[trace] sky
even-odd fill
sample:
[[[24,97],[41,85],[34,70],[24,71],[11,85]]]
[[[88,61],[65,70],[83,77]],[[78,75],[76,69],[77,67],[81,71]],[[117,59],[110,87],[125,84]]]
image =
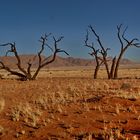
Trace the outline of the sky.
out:
[[[122,24],[124,28],[128,25],[128,29],[125,36],[129,39],[134,38],[140,39],[140,0],[0,0],[0,44],[11,42],[16,42],[16,47],[20,54],[31,54],[35,53],[39,50],[40,46],[39,40],[41,36],[45,34],[52,33],[56,38],[64,35],[64,38],[59,45],[59,47],[65,50],[73,57],[90,58],[89,54],[90,50],[84,46],[84,42],[87,28],[88,30],[88,25],[92,25],[100,37],[104,46],[111,48],[109,55],[113,56],[117,55],[120,49],[120,44],[117,37],[117,25]],[[136,48],[131,48],[126,51],[124,58],[125,57],[133,60],[140,61],[140,49]],[[95,47],[99,47],[98,46],[94,37],[93,34],[90,34],[93,42],[95,43]],[[0,50],[0,54],[5,51],[1,46]],[[49,42],[52,43],[51,37]]]

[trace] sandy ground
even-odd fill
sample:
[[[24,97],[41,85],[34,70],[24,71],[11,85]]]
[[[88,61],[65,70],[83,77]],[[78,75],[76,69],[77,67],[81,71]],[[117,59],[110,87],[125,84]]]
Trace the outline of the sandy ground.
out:
[[[81,69],[76,69],[72,70],[68,69],[63,69],[43,70],[36,81],[18,81],[13,78],[3,79],[0,80],[0,140],[13,140],[17,139],[22,140],[83,140],[106,140],[113,139],[117,140],[132,139],[140,139],[140,69],[121,69],[119,73],[120,79],[116,80],[110,80],[106,79],[106,74],[104,70],[100,71],[99,79],[96,80],[92,79],[93,75],[92,69]],[[6,78],[7,74],[2,73]]]

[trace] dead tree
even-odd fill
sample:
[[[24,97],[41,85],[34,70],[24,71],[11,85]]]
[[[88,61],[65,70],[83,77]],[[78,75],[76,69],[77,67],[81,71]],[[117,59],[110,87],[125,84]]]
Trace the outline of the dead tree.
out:
[[[100,50],[95,48],[94,45],[94,43],[89,44],[88,42],[89,38],[89,32],[87,31],[85,42],[85,46],[91,49],[92,51],[93,52],[89,53],[91,56],[95,58],[96,65],[95,68],[94,75],[94,79],[97,79],[99,68],[100,70],[100,67],[104,62],[100,55]]]
[[[117,25],[117,34],[119,41],[121,45],[121,49],[119,55],[117,59],[116,64],[114,71],[114,76],[112,77],[117,78],[118,78],[118,71],[120,63],[121,60],[126,50],[130,47],[135,47],[140,48],[140,43],[139,43],[137,38],[132,38],[134,39],[128,40],[125,36],[125,32],[126,34],[127,26],[122,32],[122,25],[121,23],[118,27]]]
[[[110,50],[110,48],[105,48],[103,45],[99,36],[96,32],[91,25],[89,27],[92,32],[96,38],[97,40],[98,45],[99,43],[100,48],[101,49],[99,49],[102,56],[102,61],[104,64],[107,72],[108,78],[109,80],[111,78],[110,75],[109,67],[108,62],[108,58],[107,60],[108,56],[107,57],[108,53],[108,50]]]
[[[0,69],[3,69],[10,73],[11,75],[15,75],[19,77],[22,80],[35,80],[37,76],[41,69],[54,61],[55,61],[55,60],[57,53],[63,52],[64,53],[67,55],[70,55],[65,51],[63,50],[58,48],[58,43],[64,38],[62,37],[61,37],[57,39],[54,36],[53,39],[54,43],[53,46],[48,45],[48,38],[51,34],[46,35],[46,34],[43,36],[41,36],[40,40],[39,40],[41,44],[41,48],[39,52],[37,53],[38,61],[38,65],[34,73],[32,75],[31,70],[33,63],[32,64],[30,60],[29,59],[28,65],[26,70],[24,67],[22,67],[21,59],[18,53],[16,48],[16,44],[14,43],[8,43],[0,45],[1,46],[10,47],[10,51],[9,49],[6,53],[6,57],[8,54],[8,53],[12,53],[16,59],[17,61],[17,66],[18,70],[17,71],[12,69],[8,66],[5,65],[4,62],[0,61]],[[43,50],[44,52],[45,47],[47,47],[52,51],[52,55],[51,56],[44,59],[42,56]]]
[[[99,43],[100,48],[100,52],[102,55],[102,59],[106,69],[108,77],[108,79],[113,79],[118,78],[118,71],[121,60],[124,54],[129,47],[135,47],[140,48],[140,43],[139,43],[137,38],[132,38],[134,39],[128,40],[125,36],[125,32],[126,34],[127,26],[123,31],[122,29],[122,25],[121,23],[118,27],[117,25],[117,34],[119,41],[121,45],[121,49],[119,54],[117,58],[116,55],[112,60],[111,66],[109,69],[108,58],[107,53],[110,48],[105,48],[103,45],[99,36],[96,32],[91,25],[89,27],[96,38],[97,40],[98,45]],[[86,47],[87,46],[91,48],[95,48],[93,46],[89,46],[87,43]],[[87,38],[86,40],[88,40]],[[94,55],[95,57],[95,54]]]

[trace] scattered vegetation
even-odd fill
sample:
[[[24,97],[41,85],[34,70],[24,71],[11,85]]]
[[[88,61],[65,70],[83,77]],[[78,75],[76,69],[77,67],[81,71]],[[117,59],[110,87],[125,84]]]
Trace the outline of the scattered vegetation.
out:
[[[13,138],[28,139],[40,139],[38,138],[47,139],[114,139],[127,139],[131,140],[133,137],[139,138],[139,111],[139,100],[140,96],[139,94],[140,88],[138,79],[114,80],[94,80],[91,78],[47,78],[40,78],[36,81],[22,82],[14,80],[1,80],[0,83],[1,84],[0,91],[2,91],[2,97],[6,102],[3,111],[1,113],[0,125],[2,126],[1,132],[2,134],[0,138],[5,139]],[[136,100],[132,100],[131,95],[136,95]],[[13,92],[8,93],[11,88],[13,89]],[[132,85],[127,87],[130,83]]]

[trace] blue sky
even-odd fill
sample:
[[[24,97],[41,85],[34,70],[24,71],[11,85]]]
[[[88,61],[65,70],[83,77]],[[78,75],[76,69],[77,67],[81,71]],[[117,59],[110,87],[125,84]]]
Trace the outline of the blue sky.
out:
[[[121,23],[128,27],[127,34],[128,38],[135,37],[140,38],[140,0],[0,0],[0,43],[13,42],[15,41],[17,46],[18,51],[22,54],[25,53],[31,54],[32,53],[36,53],[39,48],[39,43],[38,41],[41,35],[45,33],[53,33],[57,37],[63,35],[64,37],[63,41],[60,43],[60,47],[66,50],[71,56],[76,57],[82,57],[87,58],[91,57],[88,54],[89,50],[84,46],[84,41],[87,27],[90,23],[94,27],[96,31],[100,36],[103,41],[104,45],[111,48],[110,55],[116,55],[120,48],[120,45],[117,38],[117,33],[116,26]],[[140,49],[135,48],[131,49],[131,47],[124,56],[136,60],[140,60]],[[2,51],[2,47],[0,50]]]

